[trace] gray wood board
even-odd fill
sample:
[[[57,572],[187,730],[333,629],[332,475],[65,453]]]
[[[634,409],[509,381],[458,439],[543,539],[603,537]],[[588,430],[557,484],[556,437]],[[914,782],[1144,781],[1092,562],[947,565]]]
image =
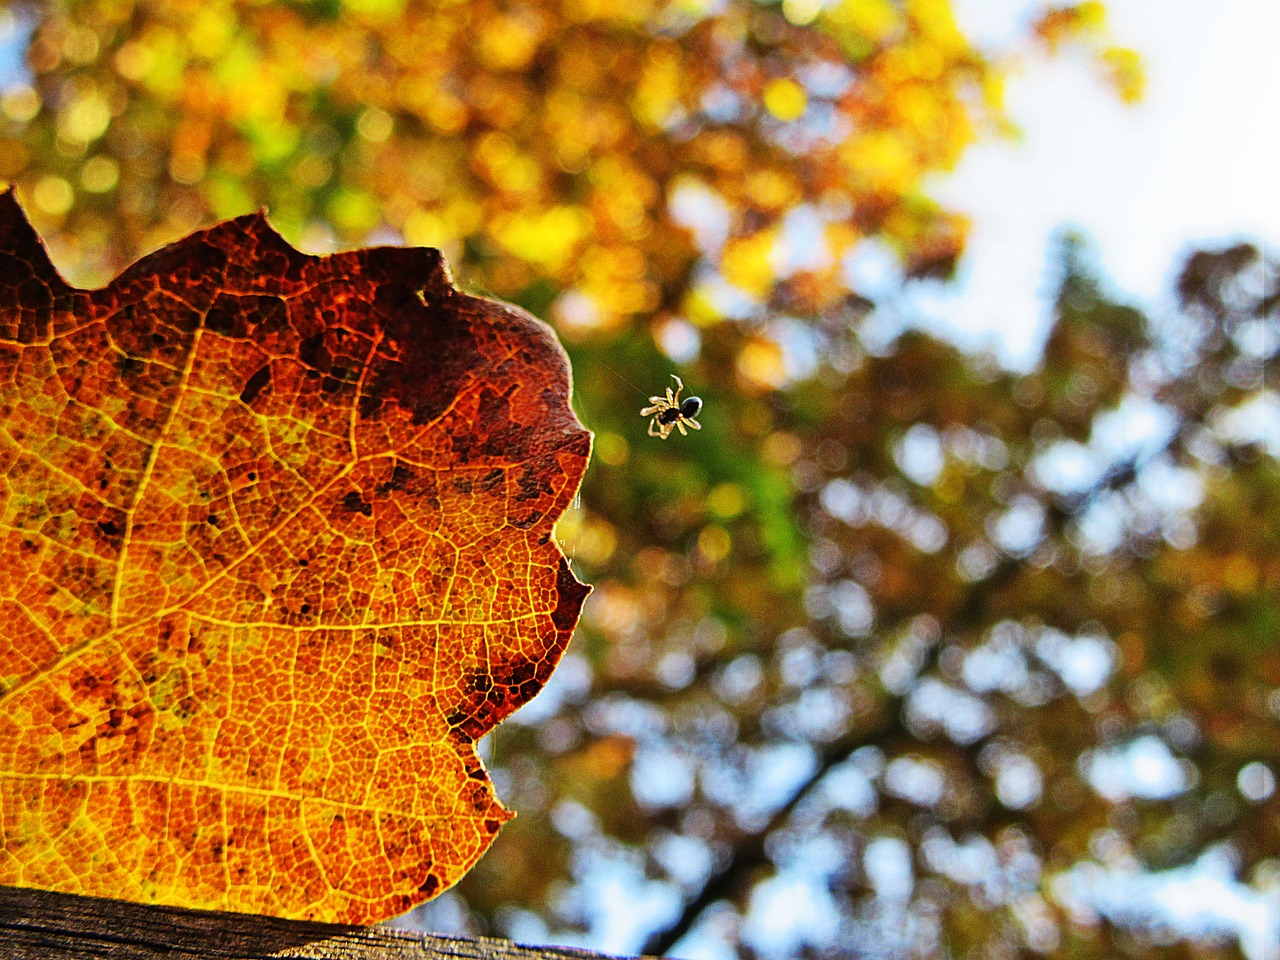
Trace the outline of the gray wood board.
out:
[[[82,960],[89,957],[116,960],[258,960],[262,958],[307,958],[311,960],[593,960],[617,960],[598,953],[567,948],[522,946],[497,938],[462,939],[436,936],[380,927],[363,927],[313,923],[246,914],[190,910],[0,886],[0,955],[7,960]]]

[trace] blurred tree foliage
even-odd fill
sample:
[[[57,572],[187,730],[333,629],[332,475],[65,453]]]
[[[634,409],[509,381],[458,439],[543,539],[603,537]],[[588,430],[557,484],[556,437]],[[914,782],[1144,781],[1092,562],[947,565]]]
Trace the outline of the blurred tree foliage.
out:
[[[1092,895],[1109,882],[1219,856],[1260,892],[1280,886],[1275,785],[1279,764],[1280,402],[1265,376],[1280,345],[1278,269],[1248,245],[1192,255],[1180,276],[1177,308],[1150,318],[1111,294],[1079,242],[1062,241],[1053,326],[1037,369],[1017,374],[903,325],[857,286],[868,256],[887,251],[904,279],[948,275],[964,244],[965,219],[931,200],[926,186],[982,134],[1006,132],[1000,84],[1019,57],[1076,44],[1126,99],[1142,88],[1133,54],[1107,46],[1097,2],[1045,10],[1007,51],[978,52],[957,29],[946,0],[295,0],[286,3],[78,0],[9,9],[30,72],[0,95],[0,177],[14,182],[61,263],[78,282],[100,281],[139,254],[209,222],[266,204],[277,227],[306,249],[400,242],[442,246],[462,284],[524,304],[554,322],[574,357],[579,411],[598,439],[581,506],[561,523],[561,540],[595,590],[570,653],[547,692],[492,738],[494,778],[520,816],[466,881],[409,921],[537,941],[613,936],[610,949],[660,952],[720,940],[740,956],[1216,956],[1235,947],[1178,940],[1156,920]],[[675,369],[707,403],[701,434],[664,443],[647,437],[638,410]]]

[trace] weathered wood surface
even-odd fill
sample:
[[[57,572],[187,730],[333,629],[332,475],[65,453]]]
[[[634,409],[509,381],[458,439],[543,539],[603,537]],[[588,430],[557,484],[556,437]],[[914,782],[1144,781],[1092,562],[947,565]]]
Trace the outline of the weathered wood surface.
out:
[[[0,886],[0,956],[7,960],[84,960],[89,957],[120,960],[258,960],[262,958],[306,958],[310,960],[590,960],[612,960],[600,954],[564,948],[523,946],[495,938],[465,939],[448,938],[377,927],[355,927],[292,921],[253,915],[187,910]]]

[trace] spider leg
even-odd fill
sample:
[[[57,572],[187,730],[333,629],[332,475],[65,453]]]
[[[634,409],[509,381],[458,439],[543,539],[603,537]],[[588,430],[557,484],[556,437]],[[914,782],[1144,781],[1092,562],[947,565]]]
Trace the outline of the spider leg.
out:
[[[653,436],[662,436],[665,440],[665,434],[660,434],[654,427],[658,425],[656,416],[651,418],[648,431],[648,435]]]
[[[701,426],[695,419],[689,418],[683,418],[683,424],[684,424],[696,430],[700,430]]]
[[[640,416],[648,416],[656,413],[663,409],[660,398],[649,398],[653,401],[655,401],[655,405],[644,408],[640,412]]]
[[[685,422],[681,420],[674,421],[674,426],[678,428],[682,436],[688,436],[687,432],[685,428]]]
[[[683,384],[679,377],[672,375],[678,385],[673,394],[669,387],[667,393],[672,406],[678,407],[680,404],[680,395],[683,389]]]

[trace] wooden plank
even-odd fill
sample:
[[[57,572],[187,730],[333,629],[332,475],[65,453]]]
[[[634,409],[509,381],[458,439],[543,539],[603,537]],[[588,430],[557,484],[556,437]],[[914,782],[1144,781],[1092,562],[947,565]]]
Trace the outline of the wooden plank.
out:
[[[7,960],[85,960],[90,957],[117,960],[253,960],[271,957],[316,960],[592,960],[617,960],[598,953],[567,948],[522,946],[497,938],[461,939],[435,936],[379,927],[357,927],[294,921],[254,915],[190,910],[0,886],[0,954]]]

